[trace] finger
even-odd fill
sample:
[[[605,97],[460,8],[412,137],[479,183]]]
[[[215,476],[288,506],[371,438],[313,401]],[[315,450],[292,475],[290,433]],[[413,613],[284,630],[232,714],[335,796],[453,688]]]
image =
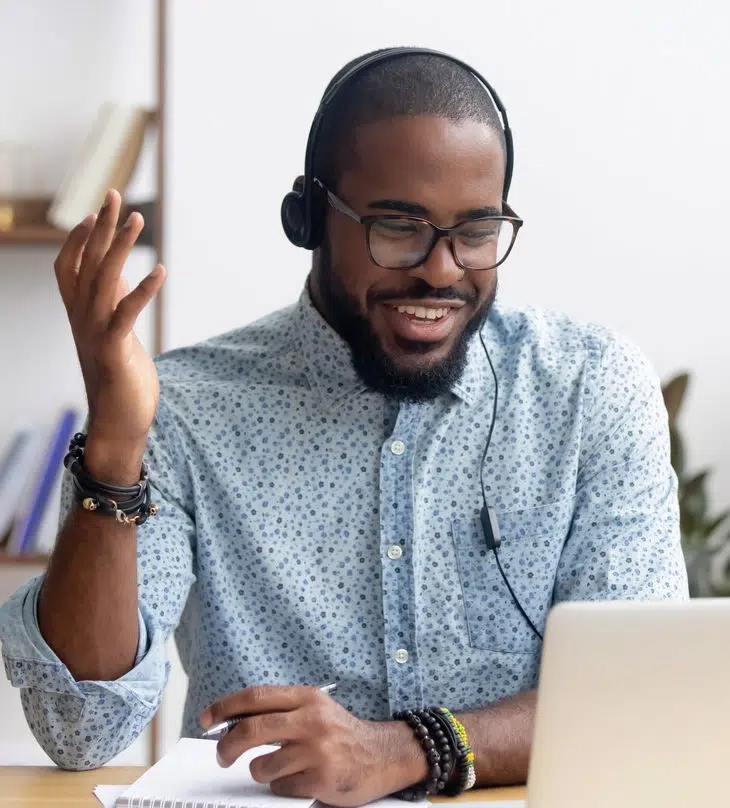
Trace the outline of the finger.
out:
[[[243,754],[249,750],[262,745],[280,743],[284,744],[295,740],[299,740],[306,735],[306,729],[294,717],[298,714],[294,711],[287,712],[273,712],[268,714],[256,715],[243,719],[217,743],[217,751],[219,762],[222,766],[229,766]]]
[[[162,264],[158,264],[133,290],[119,301],[109,323],[109,332],[116,337],[126,336],[133,328],[139,314],[157,293],[164,282],[166,275],[166,270]]]
[[[287,744],[274,752],[258,756],[250,762],[250,771],[253,779],[262,784],[268,784],[275,780],[292,776],[307,769],[311,763],[305,744],[295,742]]]
[[[94,227],[85,246],[79,270],[78,285],[79,293],[82,299],[88,299],[90,286],[98,270],[98,266],[106,253],[113,239],[117,224],[121,205],[121,198],[117,190],[111,189],[106,194],[104,203],[98,214]]]
[[[122,275],[117,282],[113,303],[115,309],[120,301],[129,294],[130,288],[127,279]]]
[[[117,232],[108,251],[102,259],[97,271],[91,282],[89,304],[93,316],[96,321],[109,320],[114,310],[118,282],[127,259],[144,225],[144,220],[140,213],[132,212],[124,224]]]
[[[310,769],[279,779],[275,780],[270,783],[270,788],[273,793],[278,796],[314,798],[319,785],[317,773]]]
[[[320,693],[316,688],[305,686],[251,686],[223,698],[208,706],[201,715],[201,724],[204,729],[211,725],[236,715],[249,715],[294,710],[311,700],[314,694]]]
[[[54,263],[54,269],[60,293],[65,306],[69,311],[74,298],[77,281],[78,268],[83,251],[93,227],[95,220],[94,214],[88,216],[80,223],[70,231]]]

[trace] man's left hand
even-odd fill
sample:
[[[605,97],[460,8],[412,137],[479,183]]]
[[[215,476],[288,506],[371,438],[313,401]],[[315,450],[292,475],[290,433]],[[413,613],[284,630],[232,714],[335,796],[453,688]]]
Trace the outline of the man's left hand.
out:
[[[281,744],[280,750],[255,758],[249,766],[255,781],[269,785],[276,795],[314,798],[331,805],[359,806],[424,780],[429,772],[425,757],[410,728],[403,722],[376,722],[357,719],[329,696],[316,688],[304,686],[252,686],[219,700],[202,712],[201,723],[204,728],[237,715],[247,715],[218,744],[218,758],[221,766],[229,766],[247,750],[265,744]]]

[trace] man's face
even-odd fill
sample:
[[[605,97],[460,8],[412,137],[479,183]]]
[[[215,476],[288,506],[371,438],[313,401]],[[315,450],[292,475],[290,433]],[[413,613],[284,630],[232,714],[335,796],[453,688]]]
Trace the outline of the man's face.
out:
[[[495,297],[497,278],[495,270],[465,272],[455,262],[448,239],[439,240],[424,263],[411,270],[384,269],[374,264],[368,253],[365,226],[330,208],[328,215],[326,241],[316,257],[311,289],[314,301],[331,324],[350,344],[356,369],[370,386],[397,397],[421,400],[435,397],[451,387],[463,371],[468,338],[477,330]],[[342,175],[335,193],[360,215],[400,213],[422,217],[444,228],[474,217],[485,208],[500,212],[505,162],[497,134],[477,121],[454,122],[436,116],[400,117],[363,126],[358,131],[354,161]],[[419,317],[423,308],[435,310],[436,319]],[[418,307],[418,312],[399,311],[399,307]]]

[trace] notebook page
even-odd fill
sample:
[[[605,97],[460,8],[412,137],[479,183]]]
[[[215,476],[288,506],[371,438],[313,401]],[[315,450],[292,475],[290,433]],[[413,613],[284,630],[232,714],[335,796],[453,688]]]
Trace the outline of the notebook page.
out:
[[[268,786],[254,781],[249,770],[250,761],[263,754],[275,751],[280,747],[263,746],[250,750],[240,757],[232,766],[225,768],[219,766],[216,759],[217,742],[210,740],[181,738],[173,749],[120,795],[116,804],[120,808],[140,808],[153,805],[182,806],[187,803],[186,808],[203,807],[208,803],[246,808],[310,808],[314,800],[303,798],[284,798],[273,794]]]

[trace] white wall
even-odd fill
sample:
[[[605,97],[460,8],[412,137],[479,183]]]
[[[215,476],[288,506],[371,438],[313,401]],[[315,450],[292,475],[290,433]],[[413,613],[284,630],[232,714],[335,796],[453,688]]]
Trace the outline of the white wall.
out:
[[[501,276],[505,297],[560,308],[578,317],[614,325],[640,342],[664,377],[687,366],[697,375],[685,419],[692,463],[716,466],[712,489],[718,506],[730,503],[729,344],[723,315],[730,267],[726,220],[730,212],[730,161],[726,145],[730,67],[727,45],[730,8],[717,0],[584,3],[573,0],[513,3],[369,2],[366,6],[329,0],[278,3],[170,0],[167,245],[167,345],[172,348],[242,324],[297,298],[310,257],[287,244],[279,225],[279,201],[301,169],[308,127],[325,83],[344,62],[364,51],[387,45],[418,44],[447,50],[467,60],[493,81],[509,110],[518,155],[511,202],[526,221],[517,249]],[[14,79],[0,83],[0,140],[16,131],[37,140],[48,155],[52,178],[98,102],[108,94],[150,96],[151,2],[72,0],[21,4],[0,0],[0,73]],[[64,391],[73,360],[56,307],[48,252],[2,251],[0,259],[0,379],[22,379],[0,395],[0,430],[6,429],[6,415],[31,409],[51,418],[44,390]],[[171,681],[162,718],[164,749],[175,739],[185,682],[178,665]],[[36,343],[12,349],[18,302],[41,323]],[[0,763],[19,747],[13,733],[0,729]],[[1,683],[0,715],[16,709]],[[39,367],[57,369],[52,377],[42,381]],[[0,572],[0,599],[11,588]],[[27,744],[17,754],[29,761],[34,753]],[[67,395],[81,394],[75,381]],[[40,365],[29,372],[29,356]]]

